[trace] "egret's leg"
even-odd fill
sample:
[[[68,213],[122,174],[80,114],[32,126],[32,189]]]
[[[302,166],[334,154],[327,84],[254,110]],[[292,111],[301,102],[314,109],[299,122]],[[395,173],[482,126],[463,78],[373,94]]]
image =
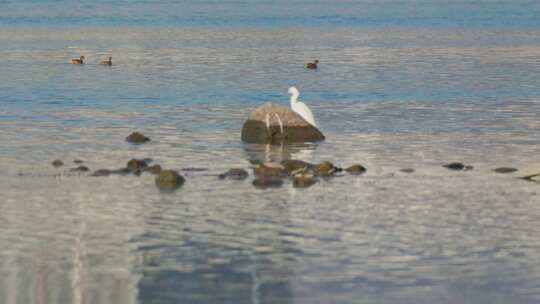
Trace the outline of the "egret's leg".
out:
[[[265,117],[266,126],[267,130],[270,130],[270,118],[268,112]]]
[[[285,133],[284,132],[283,124],[278,114],[276,113],[275,112],[275,117],[277,118],[280,128],[281,134]]]

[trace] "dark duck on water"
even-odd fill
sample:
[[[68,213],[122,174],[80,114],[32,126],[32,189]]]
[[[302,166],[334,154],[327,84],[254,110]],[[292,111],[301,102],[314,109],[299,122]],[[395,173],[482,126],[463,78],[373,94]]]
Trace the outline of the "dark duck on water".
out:
[[[73,59],[71,60],[71,64],[84,64],[84,60],[85,58],[84,56],[80,56],[80,58],[78,59]]]
[[[317,66],[319,62],[319,60],[314,60],[314,62],[307,63],[305,66],[307,69],[317,69]]]

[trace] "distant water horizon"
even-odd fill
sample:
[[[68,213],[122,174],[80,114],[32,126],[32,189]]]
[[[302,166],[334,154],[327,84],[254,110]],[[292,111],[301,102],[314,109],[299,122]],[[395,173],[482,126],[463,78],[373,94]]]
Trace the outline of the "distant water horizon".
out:
[[[540,3],[533,1],[390,1],[281,1],[95,1],[84,3],[74,1],[0,0],[0,239],[0,303],[113,303],[123,304],[146,303],[538,303],[540,299],[540,183],[519,178],[540,171]],[[300,89],[300,99],[310,107],[326,141],[288,145],[248,145],[240,140],[240,129],[251,111],[268,101],[289,107],[288,88],[293,85]],[[318,182],[307,189],[296,189],[288,179],[281,187],[263,190],[252,186],[255,162],[278,162],[284,159],[298,159],[313,163],[331,161],[341,168],[361,163],[368,172],[357,176],[345,174]],[[181,172],[187,182],[172,194],[158,191],[152,174],[98,177],[89,176],[98,169],[120,169],[131,159],[152,158],[152,163]],[[231,168],[244,168],[251,175],[244,181],[220,180],[217,176]],[[152,141],[132,146],[124,140],[133,131],[144,132]],[[455,162],[471,166],[473,170],[451,171],[442,165]],[[306,70],[304,64],[319,59],[318,70]],[[87,63],[82,66],[68,63],[84,54]],[[501,167],[518,169],[504,175],[493,170]],[[71,171],[79,165],[88,166],[89,173]],[[112,55],[112,67],[97,64]],[[63,166],[53,167],[53,160],[62,160]]]

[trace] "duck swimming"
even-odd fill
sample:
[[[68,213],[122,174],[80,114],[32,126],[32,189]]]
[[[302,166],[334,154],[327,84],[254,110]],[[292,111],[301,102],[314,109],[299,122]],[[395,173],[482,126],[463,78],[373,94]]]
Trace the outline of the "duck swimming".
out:
[[[307,69],[317,69],[317,66],[319,62],[318,60],[314,60],[314,62],[307,63],[305,66]]]
[[[84,56],[80,56],[80,58],[78,59],[73,59],[71,60],[71,64],[84,64],[84,60],[85,58]]]
[[[112,65],[112,57],[107,57],[109,58],[100,62],[101,65]]]

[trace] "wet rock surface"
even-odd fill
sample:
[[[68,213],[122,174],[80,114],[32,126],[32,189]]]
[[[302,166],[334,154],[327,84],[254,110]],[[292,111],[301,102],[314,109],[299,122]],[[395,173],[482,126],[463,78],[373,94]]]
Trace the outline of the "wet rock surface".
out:
[[[226,179],[238,180],[242,180],[246,179],[249,175],[249,174],[246,170],[239,168],[232,168],[226,172],[219,175],[218,177],[221,179]]]
[[[466,165],[460,162],[453,162],[455,163],[451,163],[443,165],[443,167],[444,167],[451,170],[459,171],[463,170],[464,171],[469,171],[474,169],[475,168],[471,165]]]
[[[307,122],[300,116],[294,112],[288,107],[277,105],[268,102],[263,105],[252,112],[243,126],[241,135],[242,141],[249,143],[283,143],[306,142],[314,142],[324,140],[325,138],[321,131]],[[267,127],[267,114],[268,116],[269,127]],[[279,121],[281,121],[283,131],[281,127]]]
[[[300,160],[296,160],[292,159],[290,160],[284,160],[280,163],[283,167],[286,173],[288,174],[292,174],[295,172],[303,170],[305,171],[313,169],[314,165],[310,163]]]
[[[294,176],[293,177],[293,187],[298,188],[307,188],[315,184],[317,181],[314,177],[308,174],[299,174]]]
[[[108,176],[112,174],[113,170],[105,169],[99,169],[95,171],[89,176],[101,177],[99,176]]]
[[[323,161],[314,167],[313,170],[316,176],[329,177],[333,175],[338,172],[342,172],[342,169],[337,167],[331,162],[327,161]]]
[[[181,171],[188,172],[201,172],[208,171],[208,168],[203,168],[187,167],[189,168],[185,168],[181,169]]]
[[[148,172],[149,173],[158,175],[162,170],[162,167],[160,165],[156,164],[154,165],[145,167],[143,170],[144,172]]]
[[[349,173],[349,174],[358,175],[365,173],[367,170],[365,167],[359,164],[355,164],[345,169],[345,171]]]
[[[144,143],[150,141],[150,138],[147,137],[141,133],[137,132],[133,132],[128,136],[126,137],[126,141],[132,143]]]
[[[143,159],[132,159],[127,162],[126,167],[127,168],[135,174],[138,174],[148,166],[147,162]]]
[[[259,189],[277,188],[282,186],[284,183],[283,179],[281,177],[273,176],[262,176],[257,178],[252,182],[253,186]]]
[[[98,177],[102,176],[117,175],[127,175],[133,173],[129,168],[122,168],[118,169],[99,169],[93,172],[90,176]]]
[[[494,172],[503,174],[512,173],[517,171],[519,170],[515,168],[505,167],[500,167],[492,170],[494,171]]]
[[[75,168],[70,169],[70,172],[85,172],[89,171],[89,168],[83,165],[81,165]]]
[[[155,181],[156,184],[159,189],[165,191],[171,191],[175,190],[179,188],[184,184],[185,180],[177,171],[171,170],[162,170],[156,178]]]
[[[287,175],[285,169],[281,164],[273,163],[265,163],[261,165],[259,165],[254,169],[254,173],[256,176],[267,177],[282,177]]]
[[[465,165],[461,163],[449,163],[442,166],[444,167],[451,170],[463,170],[465,167]]]

